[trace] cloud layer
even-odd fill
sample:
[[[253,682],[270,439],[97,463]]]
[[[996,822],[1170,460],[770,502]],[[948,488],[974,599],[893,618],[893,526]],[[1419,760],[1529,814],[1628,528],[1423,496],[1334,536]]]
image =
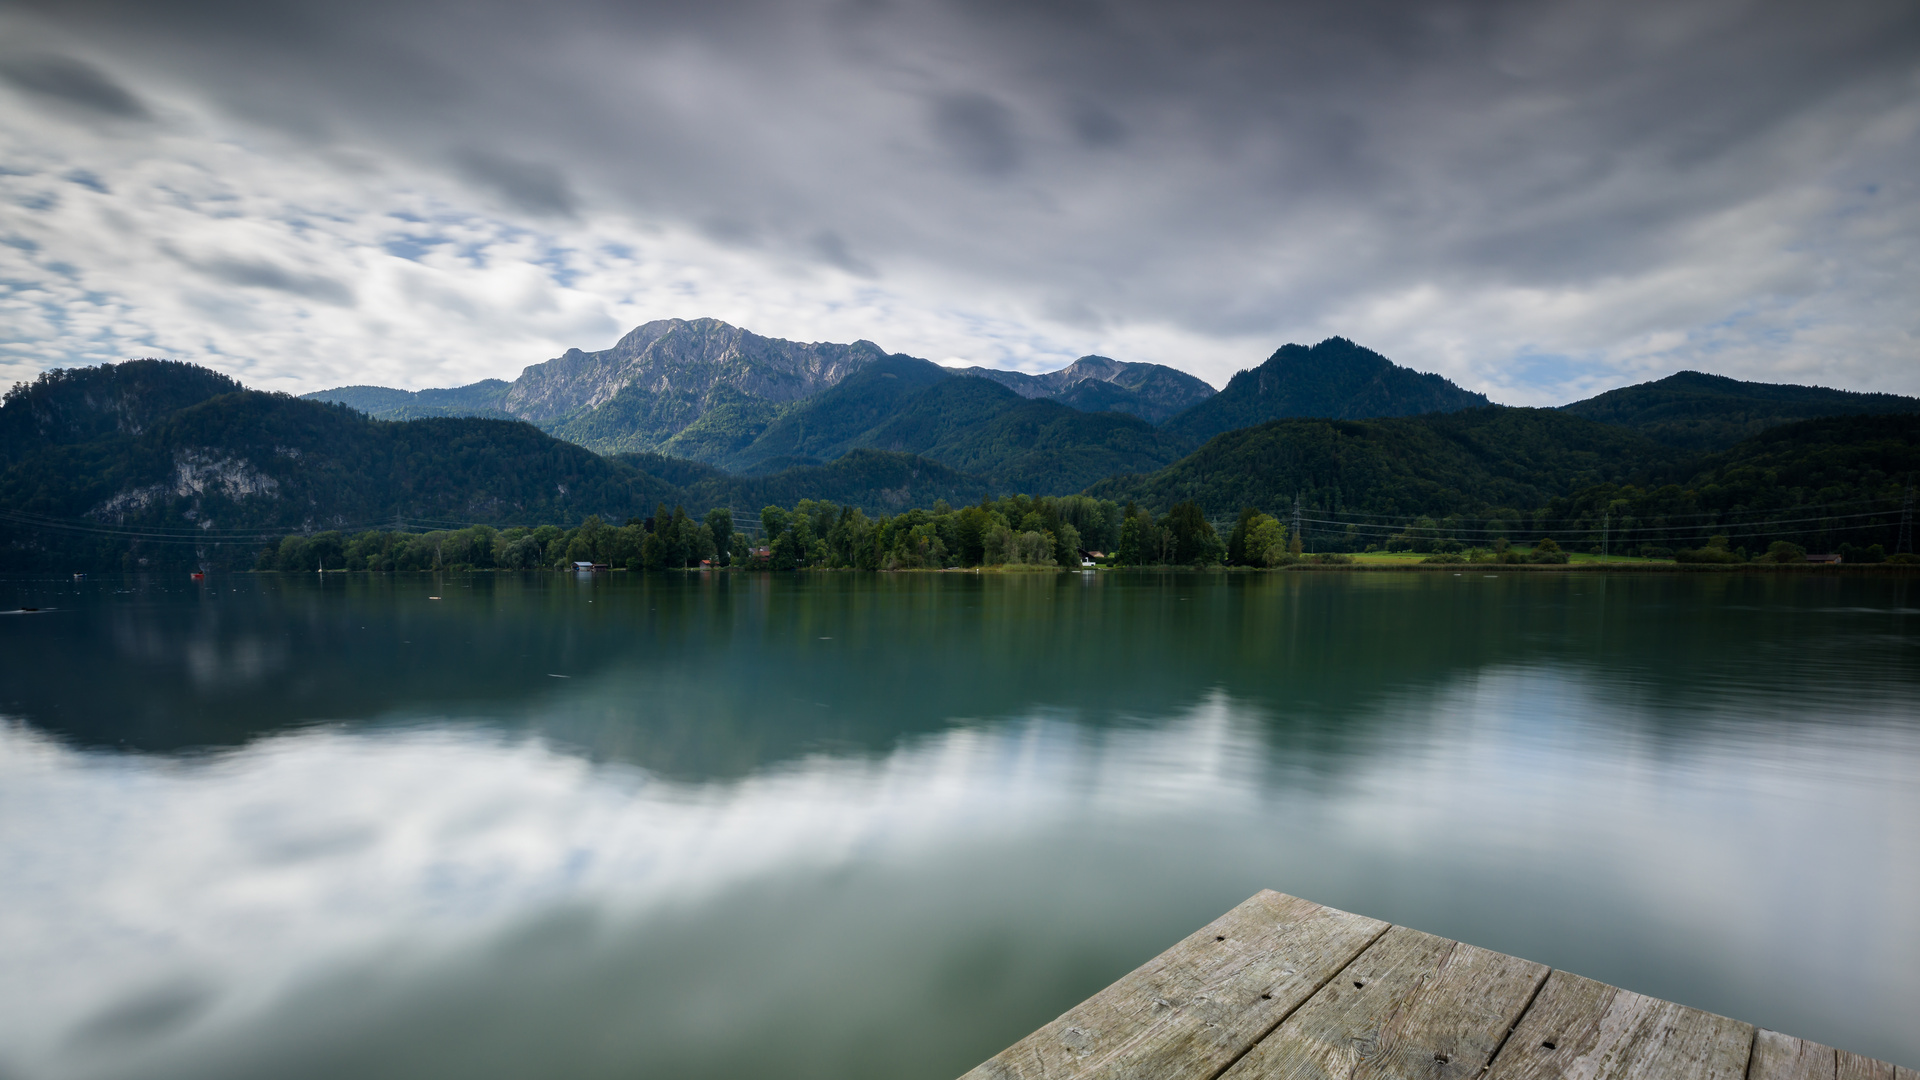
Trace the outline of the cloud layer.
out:
[[[1456,4],[797,3],[472,5],[116,4],[75,2],[0,8],[0,325],[0,380],[54,365],[156,353],[201,361],[285,390],[365,381],[416,387],[507,375],[571,346],[601,347],[646,318],[711,314],[771,335],[870,340],[919,355],[1038,369],[1091,351],[1180,366],[1216,383],[1285,342],[1341,334],[1511,403],[1550,403],[1679,369],[1920,393],[1912,287],[1920,229],[1920,10],[1898,3]]]

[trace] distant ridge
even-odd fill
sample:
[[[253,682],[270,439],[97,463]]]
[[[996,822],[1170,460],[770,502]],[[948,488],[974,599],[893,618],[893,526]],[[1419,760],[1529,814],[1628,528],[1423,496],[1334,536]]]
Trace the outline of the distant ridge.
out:
[[[1920,399],[1885,393],[1863,393],[1813,386],[1749,382],[1693,371],[1683,371],[1662,379],[1620,388],[1560,407],[1565,412],[1595,421],[1629,427],[1667,445],[1698,450],[1723,450],[1768,428],[1793,421],[1843,415],[1920,412]]]
[[[513,419],[500,405],[512,383],[499,379],[487,379],[458,388],[409,391],[377,386],[360,385],[341,387],[302,395],[305,399],[345,405],[376,419],[400,421],[439,416]]]
[[[1216,394],[1215,389],[1204,381],[1176,369],[1157,364],[1125,362],[1087,354],[1063,369],[1038,375],[981,367],[957,368],[954,372],[994,380],[1025,398],[1054,400],[1086,412],[1125,412],[1156,424]]]
[[[1343,338],[1333,337],[1309,348],[1298,344],[1284,345],[1259,367],[1236,374],[1224,390],[1166,422],[1166,431],[1197,444],[1221,433],[1274,420],[1294,418],[1359,419],[1407,416],[1483,407],[1493,403],[1484,395],[1464,390],[1442,376],[1414,371]]]

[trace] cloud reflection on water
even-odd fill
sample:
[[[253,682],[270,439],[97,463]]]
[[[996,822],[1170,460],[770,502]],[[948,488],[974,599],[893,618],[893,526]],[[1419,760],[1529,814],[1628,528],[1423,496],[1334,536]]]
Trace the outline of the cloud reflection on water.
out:
[[[17,723],[0,730],[0,1069],[28,1076],[463,1075],[953,1075],[1260,886],[1276,887],[1891,1057],[1899,1047],[1875,1046],[1920,999],[1920,982],[1901,959],[1920,953],[1920,925],[1902,903],[1920,884],[1920,797],[1903,778],[1920,755],[1920,735],[1902,716],[1856,716],[1845,726],[1793,728],[1737,708],[1676,737],[1639,722],[1629,689],[1561,667],[1515,665],[1481,671],[1386,701],[1387,722],[1364,739],[1322,745],[1290,736],[1259,708],[1217,691],[1172,717],[1093,727],[1062,710],[961,724],[881,752],[816,753],[732,779],[671,780],[629,764],[594,762],[545,738],[451,720],[402,728],[296,730],[203,758],[162,758],[77,751]],[[1798,912],[1825,913],[1812,936]]]

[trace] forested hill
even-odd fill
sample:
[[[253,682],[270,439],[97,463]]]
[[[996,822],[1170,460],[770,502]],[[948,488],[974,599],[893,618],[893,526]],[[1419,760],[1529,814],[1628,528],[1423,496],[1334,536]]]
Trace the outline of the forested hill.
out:
[[[394,524],[567,525],[594,515],[615,521],[650,515],[659,504],[744,509],[822,499],[876,513],[1012,494],[1087,494],[1143,504],[1158,514],[1189,500],[1218,520],[1249,506],[1285,516],[1298,498],[1325,540],[1350,548],[1421,518],[1430,533],[1473,518],[1507,521],[1514,531],[1661,522],[1647,528],[1763,532],[1775,517],[1828,521],[1799,542],[1882,542],[1908,477],[1920,469],[1920,413],[1848,416],[1778,425],[1713,456],[1661,443],[1623,425],[1598,423],[1565,410],[1486,407],[1392,419],[1281,419],[1221,434],[1191,453],[1164,431],[1125,413],[1092,414],[1021,396],[990,380],[952,376],[911,357],[880,357],[826,393],[792,407],[747,440],[760,474],[733,475],[710,465],[647,453],[606,458],[519,421],[443,417],[379,422],[347,407],[240,389],[231,379],[195,366],[155,360],[47,373],[9,392],[0,406],[0,568],[74,570],[128,566],[247,565],[261,536]]]
[[[1164,423],[1166,433],[1197,444],[1223,432],[1285,418],[1347,419],[1406,416],[1471,408],[1491,404],[1484,395],[1464,390],[1443,377],[1402,367],[1373,351],[1336,336],[1314,346],[1284,345],[1259,367],[1236,374],[1225,389]]]
[[[1281,420],[1217,436],[1190,457],[1149,475],[1113,478],[1090,488],[1087,494],[1159,507],[1194,499],[1209,517],[1226,518],[1248,505],[1285,517],[1297,499],[1319,543],[1340,551],[1388,541],[1483,543],[1495,532],[1517,539],[1550,534],[1571,542],[1598,544],[1604,532],[1624,546],[1695,547],[1717,534],[1758,545],[1782,538],[1824,552],[1879,543],[1892,552],[1907,485],[1920,475],[1920,413],[1847,416],[1783,424],[1708,457],[1659,443],[1628,429],[1587,421],[1558,410],[1495,407],[1458,413],[1361,421]]]
[[[749,507],[813,496],[885,513],[942,499],[965,503],[989,494],[986,481],[908,454],[861,451],[828,465],[738,478],[707,466],[648,454],[611,460],[519,421],[440,417],[401,422],[377,421],[347,407],[240,389],[231,379],[189,364],[141,361],[49,373],[8,393],[0,419],[0,568],[66,570],[250,565],[263,536],[408,524],[571,524],[594,514],[615,521],[647,516],[660,504]]]
[[[1050,400],[1028,400],[988,380],[960,377],[945,380],[906,400],[888,421],[859,437],[859,446],[921,455],[958,470],[986,478],[998,493],[1069,494],[1114,473],[1155,468],[1178,459],[1191,447],[1138,418],[1121,413],[1086,413]]]
[[[0,401],[0,466],[46,448],[142,434],[177,411],[210,398],[244,389],[237,381],[206,368],[168,360],[141,359],[115,365],[47,371],[33,382],[14,385]]]
[[[1493,406],[1454,413],[1365,420],[1288,419],[1224,433],[1179,462],[1149,475],[1111,478],[1088,489],[1089,494],[1161,507],[1193,499],[1211,516],[1228,516],[1249,505],[1273,512],[1289,508],[1297,496],[1309,507],[1391,516],[1486,512],[1500,507],[1528,510],[1586,486],[1607,481],[1624,482],[1671,463],[1680,454],[1637,433],[1548,410]]]
[[[1592,420],[1629,427],[1666,444],[1694,450],[1723,450],[1770,427],[1792,421],[1833,416],[1920,411],[1920,398],[1881,393],[1861,393],[1811,386],[1749,382],[1685,370],[1660,380],[1620,388],[1563,407],[1563,411]]]
[[[1154,469],[1180,458],[1192,445],[1168,436],[1141,418],[1121,412],[1087,412],[1047,399],[1028,399],[993,380],[956,375],[928,361],[897,354],[874,360],[820,394],[773,410],[741,398],[714,408],[663,445],[667,453],[700,458],[736,472],[759,475],[788,468],[825,465],[856,449],[876,449],[920,456],[979,479],[996,492],[1067,495],[1114,473]],[[1080,386],[1107,384],[1082,379]]]
[[[11,458],[0,478],[0,560],[8,569],[117,569],[126,555],[133,565],[245,564],[260,535],[391,523],[396,519],[528,524],[628,512],[679,495],[672,485],[559,440],[518,421],[442,418],[398,423],[373,420],[346,408],[249,390],[209,398],[171,414],[137,434],[117,433],[91,441],[44,445]]]
[[[1541,516],[1571,530],[1595,532],[1603,526],[1638,531],[1664,547],[1696,546],[1711,534],[1729,535],[1733,543],[1764,549],[1770,540],[1785,539],[1819,552],[1880,545],[1889,553],[1896,551],[1901,516],[1913,484],[1920,479],[1920,413],[1896,413],[1822,418],[1777,425],[1722,452],[1702,458],[1683,457],[1663,469],[1652,469],[1642,482],[1623,485],[1603,484],[1583,489],[1543,506]]]
[[[349,386],[303,395],[306,399],[346,405],[376,419],[403,420],[440,416],[514,419],[501,407],[511,383],[498,379],[487,379],[463,387],[414,391],[363,385]]]

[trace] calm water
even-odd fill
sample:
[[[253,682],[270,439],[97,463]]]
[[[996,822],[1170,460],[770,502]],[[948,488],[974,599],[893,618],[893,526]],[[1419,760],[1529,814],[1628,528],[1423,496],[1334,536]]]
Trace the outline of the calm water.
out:
[[[1914,1066],[1920,1055],[1920,579],[1455,575],[1116,576],[390,577],[0,583],[0,606],[56,609],[0,618],[0,1077],[953,1077],[1265,886]]]

